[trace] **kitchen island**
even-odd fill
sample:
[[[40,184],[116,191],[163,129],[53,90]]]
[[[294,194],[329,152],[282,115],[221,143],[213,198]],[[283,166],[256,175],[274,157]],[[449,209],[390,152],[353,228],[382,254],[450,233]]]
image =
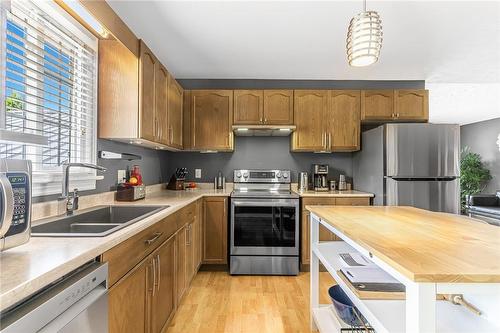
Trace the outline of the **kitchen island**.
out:
[[[500,328],[497,311],[500,306],[500,228],[478,222],[466,217],[443,213],[436,213],[410,207],[383,207],[307,206],[311,214],[311,311],[316,327],[321,331],[334,331],[343,325],[327,309],[318,304],[318,272],[320,261],[372,326],[378,332],[498,332]],[[340,263],[338,253],[357,252],[372,260],[377,266],[406,286],[406,300],[360,299],[339,276]],[[482,311],[481,316],[445,300],[435,300],[438,295],[459,294]],[[319,228],[320,224],[335,234],[342,241],[319,242]]]

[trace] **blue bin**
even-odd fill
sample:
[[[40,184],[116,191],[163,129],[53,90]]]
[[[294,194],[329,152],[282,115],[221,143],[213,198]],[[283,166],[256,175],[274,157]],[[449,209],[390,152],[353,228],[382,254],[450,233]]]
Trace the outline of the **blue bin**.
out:
[[[368,322],[361,313],[355,306],[339,285],[335,285],[329,288],[328,292],[334,307],[339,317],[348,325],[357,327],[361,327],[368,326]]]

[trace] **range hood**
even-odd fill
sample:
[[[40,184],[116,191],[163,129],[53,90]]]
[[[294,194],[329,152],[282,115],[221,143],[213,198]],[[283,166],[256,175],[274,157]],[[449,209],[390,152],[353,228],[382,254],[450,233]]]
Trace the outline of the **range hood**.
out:
[[[288,136],[296,129],[296,125],[239,125],[237,126],[232,126],[233,131],[236,136]]]

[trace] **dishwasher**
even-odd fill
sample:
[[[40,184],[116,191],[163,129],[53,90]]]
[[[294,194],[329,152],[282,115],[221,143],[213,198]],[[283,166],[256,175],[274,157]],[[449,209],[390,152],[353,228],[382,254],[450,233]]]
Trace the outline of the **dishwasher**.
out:
[[[68,333],[72,332],[85,333],[108,332],[108,293],[107,289],[108,269],[108,264],[93,261],[75,270],[11,309],[0,315],[0,333],[23,333],[36,332],[51,333],[55,332]]]

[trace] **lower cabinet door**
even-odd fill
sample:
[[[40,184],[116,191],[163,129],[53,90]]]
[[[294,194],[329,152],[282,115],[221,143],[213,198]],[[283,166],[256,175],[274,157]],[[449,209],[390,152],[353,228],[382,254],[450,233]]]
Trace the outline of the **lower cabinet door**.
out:
[[[114,285],[109,289],[109,305],[108,309],[109,315],[109,333],[135,333],[146,332],[146,307],[147,285],[147,268],[148,260],[144,260]]]
[[[156,271],[154,282],[154,291],[151,303],[151,333],[157,333],[162,332],[174,313],[176,301],[175,274],[175,237],[173,236],[165,241],[152,255],[151,260],[155,262],[153,266]]]
[[[186,266],[187,262],[186,258],[187,252],[186,253],[187,230],[187,225],[180,229],[177,233],[175,237],[176,247],[176,288],[177,286],[176,299],[178,305],[187,287],[187,271]]]
[[[227,218],[227,197],[207,197],[204,202],[203,227],[203,264],[227,264],[227,227],[228,223]]]

